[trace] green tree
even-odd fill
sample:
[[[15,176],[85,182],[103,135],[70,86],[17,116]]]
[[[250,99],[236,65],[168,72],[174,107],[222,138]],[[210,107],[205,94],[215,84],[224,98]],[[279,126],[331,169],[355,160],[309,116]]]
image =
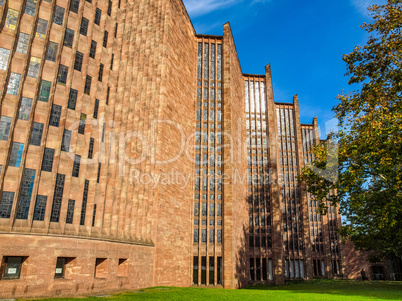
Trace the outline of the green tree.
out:
[[[305,181],[309,191],[321,204],[320,210],[325,214],[326,209],[325,202],[330,201],[333,205],[340,204],[342,214],[350,221],[339,230],[342,237],[350,239],[358,249],[375,251],[380,255],[394,254],[402,256],[402,95],[402,2],[398,0],[389,0],[385,5],[374,5],[369,8],[373,20],[369,23],[364,23],[361,27],[370,34],[366,45],[355,47],[353,52],[342,57],[346,64],[350,85],[359,85],[357,89],[346,94],[342,94],[337,97],[340,103],[332,109],[339,120],[339,132],[333,136],[338,148],[334,151],[330,143],[319,143],[313,151],[316,160],[311,164],[317,168],[305,167],[299,179]],[[337,153],[339,157],[337,168],[338,174],[336,179],[324,178],[312,170],[319,168],[333,168],[330,157],[334,157]]]

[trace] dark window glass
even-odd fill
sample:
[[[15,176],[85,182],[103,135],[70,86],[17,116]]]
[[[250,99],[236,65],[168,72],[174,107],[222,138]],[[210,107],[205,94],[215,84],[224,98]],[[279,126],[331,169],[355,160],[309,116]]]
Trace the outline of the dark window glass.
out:
[[[82,18],[80,29],[80,34],[81,34],[85,36],[87,35],[88,26],[89,20],[87,18],[83,17]]]
[[[82,205],[80,221],[80,225],[84,225],[85,223],[85,217],[86,213],[87,201],[89,185],[89,180],[85,180],[84,190],[83,195]]]
[[[11,212],[12,207],[14,198],[14,192],[3,191],[0,206],[0,218],[10,218]]]
[[[74,177],[78,177],[79,175],[80,164],[81,156],[77,155],[75,155],[74,160],[73,168],[72,172],[72,176]]]
[[[25,220],[28,218],[29,209],[31,201],[32,194],[35,176],[36,171],[34,169],[30,169],[26,168],[23,176],[18,206],[16,214],[16,219],[20,219]]]
[[[110,70],[113,70],[114,56],[114,54],[112,54],[111,57]]]
[[[92,3],[92,0],[85,0],[89,3]]]
[[[68,67],[63,65],[60,65],[59,68],[57,80],[58,83],[63,84],[65,85],[67,80],[68,71]]]
[[[49,81],[42,80],[40,89],[38,99],[39,101],[48,102],[49,97],[51,88],[51,82]]]
[[[71,88],[70,90],[68,104],[68,108],[74,110],[75,110],[77,98],[78,92],[77,90]]]
[[[46,33],[47,29],[48,21],[43,19],[39,19],[38,22],[36,32],[36,36],[43,39],[46,37]]]
[[[86,118],[86,114],[82,113],[81,113],[79,125],[78,132],[80,134],[84,134],[85,130]]]
[[[100,25],[101,16],[101,12],[103,12],[98,8],[96,8],[95,17],[94,23],[98,25]]]
[[[18,94],[21,78],[21,74],[11,72],[8,85],[7,88],[7,94],[16,95]]]
[[[73,200],[69,199],[68,204],[67,210],[66,221],[67,224],[71,224],[73,223],[74,213],[75,204],[75,200]]]
[[[118,0],[118,8],[120,8],[121,4],[121,0]]]
[[[198,285],[198,269],[199,271],[198,264],[198,256],[194,256],[193,259],[193,284]]]
[[[61,149],[61,151],[69,152],[69,150],[71,139],[71,131],[65,129],[63,135]]]
[[[107,47],[108,37],[108,32],[106,31],[104,32],[103,43],[103,47]]]
[[[8,139],[11,125],[12,119],[11,117],[1,116],[0,121],[0,140],[4,140],[7,141]]]
[[[202,285],[206,285],[206,273],[207,271],[206,258],[207,257],[203,256],[201,258],[201,283]]]
[[[199,229],[194,229],[194,243],[198,243],[199,241]]]
[[[25,8],[25,14],[27,14],[33,16],[34,16],[37,2],[37,0],[27,0]]]
[[[74,38],[74,31],[68,28],[66,28],[64,39],[63,45],[67,47],[72,48],[72,46]]]
[[[217,230],[217,243],[222,243],[222,230]]]
[[[65,272],[66,258],[64,258],[58,257],[57,259],[55,273],[55,278],[64,278]]]
[[[207,241],[207,231],[206,229],[202,229],[201,234],[201,242],[206,243]]]
[[[52,126],[59,127],[61,113],[62,107],[58,105],[53,104],[52,106],[50,118],[49,125]]]
[[[12,145],[9,162],[9,166],[18,167],[22,166],[21,165],[21,161],[24,147],[24,144],[22,143],[13,142]]]
[[[82,53],[78,51],[77,50],[75,57],[74,69],[80,71],[82,70],[83,57],[83,53]]]
[[[103,126],[101,140],[101,142],[104,142],[105,134],[105,124],[104,122]]]
[[[30,144],[33,145],[40,146],[42,137],[44,124],[34,122],[31,137]]]
[[[117,35],[118,27],[118,23],[116,22],[115,27],[115,31],[114,36],[116,39]]]
[[[52,42],[50,40],[49,44],[46,58],[47,60],[55,62],[58,50],[58,43]]]
[[[214,257],[210,256],[209,259],[209,284],[214,285],[214,276],[215,264]]]
[[[64,14],[65,10],[63,7],[56,6],[55,11],[54,20],[53,22],[58,25],[62,25],[63,23]]]
[[[89,148],[88,153],[88,158],[91,159],[93,158],[93,154],[94,142],[95,142],[94,138],[90,138]]]
[[[91,85],[92,77],[88,75],[87,74],[85,82],[84,93],[88,95],[90,94]]]
[[[99,161],[98,166],[97,178],[97,182],[98,184],[100,180],[101,168],[101,164]]]
[[[92,58],[95,58],[96,52],[97,42],[96,42],[92,40],[91,43],[90,50],[90,54],[88,55]]]
[[[78,13],[79,3],[81,1],[77,0],[71,0],[70,5],[70,11],[75,12],[73,13]]]
[[[37,221],[44,221],[45,213],[46,210],[47,196],[39,195],[38,194],[37,198],[34,211],[34,215],[33,219]]]
[[[92,227],[96,226],[95,225],[96,214],[97,204],[94,204],[93,212],[92,223]]]
[[[7,279],[16,279],[20,278],[20,276],[21,268],[23,260],[23,257],[5,257],[5,268],[3,278]]]
[[[222,261],[222,257],[217,257],[217,283],[218,285],[222,285],[222,268],[223,266]]]
[[[55,187],[53,199],[52,209],[50,221],[53,222],[59,222],[60,212],[62,202],[63,194],[64,189],[65,175],[61,174],[57,174]]]
[[[106,103],[107,106],[109,102],[110,91],[110,87],[107,87]]]
[[[103,76],[103,72],[104,66],[101,62],[99,69],[98,77],[98,81],[102,82]]]
[[[94,111],[93,116],[94,119],[97,119],[98,115],[99,104],[99,100],[97,99],[95,99]]]
[[[110,0],[108,2],[108,6],[107,13],[110,17],[111,16],[112,6],[112,1]]]
[[[41,170],[44,171],[51,172],[53,163],[55,150],[50,148],[45,148],[44,153]]]

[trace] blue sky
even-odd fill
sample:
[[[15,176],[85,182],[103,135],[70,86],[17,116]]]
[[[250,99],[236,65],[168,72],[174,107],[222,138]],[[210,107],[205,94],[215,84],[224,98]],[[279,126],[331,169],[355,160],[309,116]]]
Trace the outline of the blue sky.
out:
[[[359,27],[363,22],[371,20],[366,9],[369,4],[382,4],[386,0],[339,0],[335,1],[315,0],[304,1],[296,0],[183,0],[186,6],[197,33],[204,34],[222,35],[222,25],[229,21],[232,28],[241,65],[244,73],[263,74],[265,65],[270,63],[272,70],[275,102],[292,102],[293,95],[299,94],[301,123],[311,123],[313,117],[318,116],[323,138],[324,130],[324,124],[333,117],[332,107],[337,104],[336,96],[343,90],[348,91],[355,87],[347,86],[346,65],[342,60],[342,55],[351,52],[355,45],[364,45],[368,36],[366,32]]]

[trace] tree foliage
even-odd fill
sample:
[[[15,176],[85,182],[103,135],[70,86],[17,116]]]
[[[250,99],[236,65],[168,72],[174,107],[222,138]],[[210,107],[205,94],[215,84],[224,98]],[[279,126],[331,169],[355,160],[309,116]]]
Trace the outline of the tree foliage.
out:
[[[360,84],[359,89],[338,96],[339,104],[332,109],[339,120],[339,131],[334,138],[338,145],[338,178],[334,181],[321,178],[308,167],[304,168],[300,179],[306,182],[309,190],[321,203],[321,210],[325,212],[325,202],[330,201],[334,204],[339,203],[342,214],[346,216],[349,222],[340,229],[341,236],[352,240],[357,248],[365,250],[375,250],[379,255],[396,254],[402,257],[402,54],[402,1],[389,0],[385,5],[374,5],[369,8],[373,20],[369,23],[364,23],[361,27],[370,34],[366,46],[356,46],[351,53],[343,56],[343,60],[346,62],[350,85]],[[318,144],[313,151],[316,159],[312,164],[318,167],[326,166],[330,152],[326,144]]]

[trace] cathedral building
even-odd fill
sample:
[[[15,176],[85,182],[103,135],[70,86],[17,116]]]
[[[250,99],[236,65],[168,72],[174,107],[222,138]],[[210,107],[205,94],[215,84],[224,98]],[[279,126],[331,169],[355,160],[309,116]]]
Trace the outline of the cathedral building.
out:
[[[310,124],[300,124],[298,96],[286,104],[274,101],[270,65],[261,75],[246,74],[242,71],[230,25],[224,24],[222,37],[197,34],[181,0],[0,0],[0,298],[82,295],[155,286],[190,286],[238,288],[254,283],[281,284],[291,280],[310,280],[316,277],[341,277],[345,272],[343,253],[336,230],[341,224],[337,208],[331,208],[325,217],[317,213],[317,205],[297,178],[302,168],[313,159],[309,151],[319,139],[317,118]]]

